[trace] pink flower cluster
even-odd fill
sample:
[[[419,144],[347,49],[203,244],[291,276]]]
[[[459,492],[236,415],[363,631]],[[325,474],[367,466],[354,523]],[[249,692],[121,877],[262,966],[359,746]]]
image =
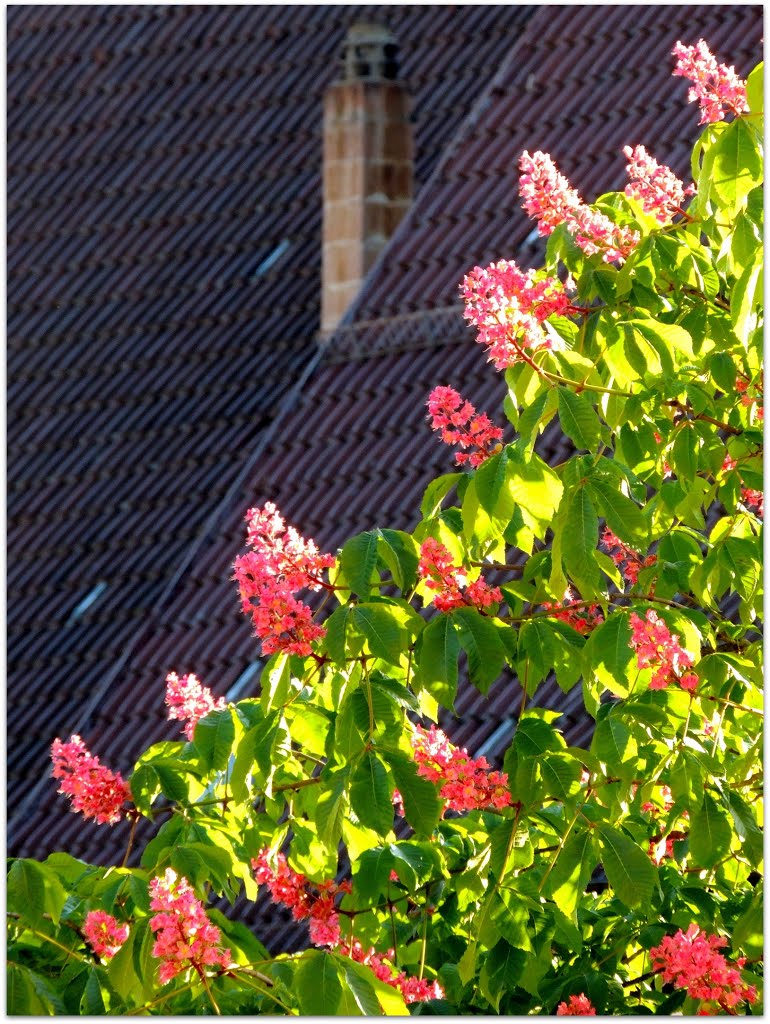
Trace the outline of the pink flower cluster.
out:
[[[556,1011],[556,1015],[561,1016],[565,1015],[588,1016],[596,1015],[596,1011],[587,996],[583,993],[576,995],[571,995],[568,1002],[560,1002]]]
[[[169,720],[179,720],[186,723],[183,728],[186,738],[192,742],[196,723],[212,711],[224,709],[227,702],[221,697],[215,699],[211,691],[200,683],[197,677],[191,673],[180,677],[172,671],[166,678],[167,688],[165,702],[169,709],[168,716]]]
[[[552,341],[543,324],[552,314],[567,314],[571,308],[570,301],[560,281],[552,276],[535,280],[535,270],[522,271],[514,261],[502,260],[483,269],[477,266],[463,280],[461,291],[465,306],[465,318],[478,329],[477,341],[488,348],[489,358],[498,370],[503,370],[522,360],[523,349],[552,348]]]
[[[311,940],[315,945],[336,948],[340,953],[368,966],[379,979],[400,990],[406,1003],[429,1000],[443,997],[443,992],[438,983],[417,979],[398,972],[385,959],[394,957],[393,949],[384,954],[379,954],[372,948],[365,952],[360,942],[354,940],[352,944],[342,942],[338,914],[334,901],[338,893],[351,893],[351,884],[348,880],[338,884],[333,881],[313,883],[300,873],[295,872],[288,866],[285,856],[279,853],[271,856],[270,850],[265,847],[251,863],[258,884],[267,884],[272,900],[291,908],[293,917],[297,920],[309,919],[309,931]]]
[[[698,102],[701,110],[700,125],[722,120],[725,115],[725,108],[737,115],[748,111],[745,82],[736,74],[734,66],[719,65],[702,38],[694,46],[685,46],[678,40],[671,53],[676,59],[676,66],[672,74],[690,79],[694,83],[688,93],[688,102]]]
[[[761,519],[763,519],[764,505],[762,491],[743,487],[741,490],[741,497],[743,502],[749,510],[753,512]]]
[[[472,452],[460,452],[456,454],[456,464],[461,465],[467,462],[475,469],[498,450],[503,431],[492,424],[486,413],[476,413],[475,407],[451,387],[436,386],[430,394],[427,403],[433,430],[440,431],[441,438],[446,444],[457,445],[464,449],[477,448]]]
[[[695,187],[692,183],[686,188],[668,166],[660,164],[648,154],[643,146],[639,145],[634,148],[628,146],[624,147],[624,153],[628,160],[627,172],[631,180],[625,188],[626,195],[639,201],[646,212],[653,214],[662,224],[670,221],[674,215],[683,213],[682,206],[686,197],[695,193]]]
[[[312,611],[308,605],[296,599],[294,592],[306,588],[316,591],[327,585],[322,580],[323,570],[334,566],[334,556],[319,553],[314,543],[301,537],[293,527],[288,527],[273,503],[269,502],[261,509],[250,509],[246,515],[248,543],[252,550],[236,558],[234,579],[238,582],[243,612],[252,616],[255,632],[262,642],[263,652],[267,655],[282,651],[306,656],[311,653],[313,641],[325,635],[325,629],[312,622]]]
[[[89,911],[86,916],[83,927],[83,934],[96,955],[105,961],[114,957],[128,937],[129,931],[128,925],[120,925],[118,921],[107,912],[99,910]]]
[[[167,868],[163,877],[154,877],[150,882],[151,909],[157,912],[150,920],[150,926],[156,937],[151,954],[162,961],[159,970],[160,984],[166,984],[178,974],[191,967],[202,977],[206,966],[218,965],[224,968],[231,966],[230,950],[218,948],[221,936],[219,928],[210,922],[201,903],[195,896],[192,888],[185,877],[179,878],[173,869]]]
[[[386,954],[379,954],[372,948],[365,951],[359,941],[355,940],[351,945],[344,943],[339,947],[339,952],[357,962],[368,965],[378,979],[399,990],[407,1004],[443,998],[444,994],[443,990],[437,981],[430,982],[426,980],[408,976],[403,971],[398,973],[389,961],[393,959],[395,954],[393,949],[388,950]]]
[[[74,734],[66,744],[56,738],[51,746],[52,776],[60,781],[59,792],[70,797],[73,811],[82,813],[85,818],[93,818],[100,823],[116,824],[123,816],[123,804],[132,799],[129,786],[119,773],[114,773],[100,763],[98,757],[91,755],[81,738]]]
[[[294,871],[288,866],[285,856],[280,853],[272,855],[273,867],[270,848],[265,848],[251,861],[257,883],[267,885],[273,901],[291,908],[295,920],[309,919],[309,930],[311,941],[316,945],[338,946],[340,939],[340,929],[338,912],[334,902],[338,893],[351,893],[351,884],[348,880],[338,884],[331,880],[320,883],[312,883],[303,875]]]
[[[520,171],[519,187],[525,211],[537,221],[540,235],[550,235],[556,226],[563,223],[574,237],[577,245],[588,255],[600,253],[605,263],[627,259],[639,241],[639,233],[617,225],[606,216],[585,204],[565,176],[561,174],[550,155],[541,151],[531,154],[526,151],[520,157],[519,165]]]
[[[582,634],[588,634],[605,620],[597,604],[583,605],[582,603],[572,607],[576,600],[575,596],[569,587],[561,604],[549,602],[543,602],[542,607],[551,612],[552,617],[569,625],[578,632]]]
[[[662,972],[663,983],[672,984],[679,989],[687,989],[688,995],[695,999],[704,1000],[707,1006],[701,1008],[700,1013],[708,1012],[711,1007],[734,1014],[737,1007],[744,1002],[754,1003],[757,998],[756,987],[744,985],[739,969],[745,965],[745,958],[738,958],[731,967],[722,954],[716,951],[727,945],[727,940],[721,936],[704,934],[693,922],[685,934],[680,930],[673,936],[665,936],[659,946],[650,949],[653,971]]]
[[[503,595],[499,588],[490,586],[480,577],[469,585],[461,568],[454,565],[451,554],[444,545],[432,538],[428,538],[422,543],[418,571],[428,588],[435,592],[434,603],[439,611],[446,612],[458,607],[471,606],[483,610],[493,603],[502,601]]]
[[[632,586],[636,585],[640,571],[655,564],[656,560],[656,555],[649,555],[644,558],[626,545],[606,526],[600,538],[614,564],[619,568],[627,583]]]
[[[635,613],[631,613],[632,638],[629,644],[636,652],[638,668],[652,667],[655,671],[650,682],[650,689],[664,689],[672,682],[678,683],[683,689],[692,692],[697,688],[698,678],[694,673],[685,671],[693,665],[693,657],[680,646],[678,635],[672,635],[666,625],[653,610],[649,608],[643,620]]]
[[[454,746],[442,731],[434,726],[427,730],[416,724],[412,738],[412,742],[419,775],[441,785],[440,795],[447,803],[449,809],[460,812],[491,807],[501,808],[511,805],[507,774],[497,771],[489,771],[489,764],[483,756],[472,760],[466,750]]]

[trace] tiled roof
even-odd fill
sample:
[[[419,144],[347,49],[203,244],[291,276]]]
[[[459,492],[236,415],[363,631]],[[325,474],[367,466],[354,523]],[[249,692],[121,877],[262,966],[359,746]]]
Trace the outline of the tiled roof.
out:
[[[481,81],[532,13],[531,9],[332,7],[11,7],[8,18],[8,124],[9,674],[10,787],[25,789],[40,773],[52,735],[76,727],[89,700],[98,702],[102,685],[121,674],[155,645],[160,624],[148,618],[166,603],[209,521],[251,460],[288,387],[298,380],[313,358],[320,306],[321,104],[324,89],[337,74],[341,42],[351,21],[386,19],[401,40],[401,65],[413,91],[418,183],[424,182],[473,102],[468,76]],[[89,611],[72,614],[100,583],[105,583]]]
[[[547,148],[588,199],[623,183],[622,144],[639,141],[681,170],[698,122],[682,79],[671,79],[668,54],[674,41],[704,38],[743,74],[759,59],[763,9],[757,6],[541,7],[10,8],[8,25],[9,227],[9,786],[36,794],[17,817],[14,852],[41,855],[55,847],[107,863],[125,843],[125,831],[84,828],[46,782],[33,791],[52,735],[80,729],[97,754],[124,770],[150,739],[175,735],[161,708],[165,672],[194,671],[219,694],[228,691],[258,654],[228,578],[247,506],[274,499],[289,520],[328,549],[374,524],[408,528],[415,523],[421,491],[434,474],[452,470],[451,452],[432,437],[424,416],[425,396],[436,383],[451,383],[481,407],[497,411],[503,385],[468,332],[456,304],[458,282],[471,265],[502,257],[528,259],[525,241],[533,225],[517,208],[516,161],[521,149]],[[387,19],[401,46],[401,68],[415,95],[418,190],[415,205],[366,282],[359,303],[323,353],[314,350],[319,304],[320,224],[320,99],[347,24],[359,17]],[[484,700],[465,688],[448,728],[473,753],[495,754],[511,737],[505,722],[516,700],[516,685],[502,679]],[[542,701],[564,710],[569,738],[580,743],[590,728],[575,699],[545,683]],[[68,624],[74,608],[101,580],[109,584],[90,609]],[[558,462],[560,439],[547,431],[538,449]],[[271,925],[276,948],[296,934]]]

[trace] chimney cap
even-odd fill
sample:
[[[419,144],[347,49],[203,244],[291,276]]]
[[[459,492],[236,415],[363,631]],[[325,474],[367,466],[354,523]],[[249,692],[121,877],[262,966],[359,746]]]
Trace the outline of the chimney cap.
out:
[[[344,77],[346,81],[365,79],[380,79],[393,80],[397,78],[397,58],[398,47],[395,38],[385,25],[372,22],[355,22],[349,27],[344,44]]]

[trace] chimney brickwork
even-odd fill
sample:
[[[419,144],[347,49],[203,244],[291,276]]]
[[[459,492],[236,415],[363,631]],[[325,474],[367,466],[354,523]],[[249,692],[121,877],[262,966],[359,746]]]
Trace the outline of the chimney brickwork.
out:
[[[346,39],[345,78],[329,87],[324,99],[322,296],[321,331],[326,334],[335,328],[358,292],[365,277],[410,206],[413,192],[413,142],[410,118],[410,98],[403,83],[395,80],[395,46],[389,33],[379,26],[353,26]]]

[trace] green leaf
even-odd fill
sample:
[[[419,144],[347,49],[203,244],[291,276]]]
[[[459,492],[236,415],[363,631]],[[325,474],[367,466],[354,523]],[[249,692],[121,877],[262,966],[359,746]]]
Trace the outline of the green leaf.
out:
[[[557,391],[558,399],[559,417],[563,431],[573,442],[577,449],[594,451],[598,445],[601,432],[601,424],[592,404],[583,394],[577,394],[565,387],[559,387]]]
[[[342,825],[348,804],[346,793],[349,775],[349,771],[345,769],[334,773],[324,779],[316,808],[316,818],[318,829],[318,836],[326,846],[336,848],[341,838],[342,832]]]
[[[338,962],[332,954],[325,951],[312,950],[304,952],[296,973],[296,984],[295,988],[301,1014],[309,1016],[329,1016],[336,1015],[342,994],[342,987],[339,979],[340,969]]]
[[[526,672],[526,667],[519,669],[519,676],[526,678],[527,688],[531,693],[531,687],[546,678],[554,664],[554,652],[555,648],[554,631],[551,624],[543,619],[533,619],[522,624],[519,634],[518,658],[522,662],[527,661],[530,671]]]
[[[496,879],[502,879],[508,871],[512,871],[527,867],[533,862],[534,853],[527,828],[519,829],[513,834],[516,823],[513,819],[506,819],[490,830],[490,869]]]
[[[734,823],[735,829],[741,840],[743,852],[755,868],[760,868],[764,855],[763,833],[757,824],[752,808],[738,793],[729,789],[726,794],[726,801]]]
[[[762,181],[762,157],[757,136],[753,128],[742,118],[736,118],[721,134],[713,149],[713,161],[711,169],[711,192],[716,195],[728,220],[732,220],[743,204],[748,193]]]
[[[588,485],[600,511],[613,533],[629,546],[646,548],[649,543],[649,526],[641,509],[607,480],[592,474],[588,481]]]
[[[131,775],[129,781],[133,800],[138,810],[149,815],[153,803],[161,789],[157,773],[151,764],[139,764]]]
[[[545,891],[572,921],[576,922],[576,910],[586,886],[597,864],[598,856],[590,829],[570,836],[561,850],[557,850],[552,862],[553,866],[544,883]]]
[[[8,961],[6,979],[6,1009],[9,1016],[39,1016],[54,1015],[54,1009],[43,1001],[36,991],[32,979],[31,972],[15,963]]]
[[[39,865],[32,860],[18,859],[13,862],[7,878],[7,897],[9,909],[19,913],[24,921],[35,927],[41,923],[45,909],[45,883],[43,873]]]
[[[350,588],[363,599],[367,599],[372,591],[372,580],[376,575],[376,569],[378,561],[378,549],[379,541],[378,530],[361,533],[348,540],[342,548],[339,557],[339,565],[345,581]]]
[[[497,1012],[499,1006],[500,998],[504,994],[513,990],[522,974],[528,956],[523,950],[512,947],[505,939],[500,939],[485,957],[479,980],[481,991]]]
[[[615,774],[617,768],[631,758],[636,765],[637,751],[637,744],[628,726],[616,715],[609,715],[597,724],[591,746],[591,751],[610,769],[611,774]]]
[[[586,675],[595,679],[601,687],[620,697],[627,697],[634,684],[638,672],[635,654],[630,645],[632,633],[627,612],[615,611],[598,627],[592,631],[583,650]]]
[[[763,267],[761,249],[755,262],[748,265],[736,283],[732,296],[731,307],[731,316],[735,334],[747,349],[751,337],[760,324],[763,295]]]
[[[133,947],[135,936],[134,928],[131,928],[126,940],[116,954],[109,962],[107,966],[107,973],[112,986],[120,997],[127,1001],[134,990],[138,988],[139,982],[134,966]]]
[[[763,68],[763,62],[760,62],[752,71],[749,75],[746,82],[746,89],[748,105],[750,110],[753,114],[762,114],[764,107]]]
[[[691,813],[689,840],[690,853],[694,866],[711,868],[730,851],[733,831],[728,813],[706,792],[700,807]]]
[[[105,1004],[99,969],[94,967],[88,971],[88,978],[80,1002],[80,1014],[86,1016],[102,1016],[108,1012],[108,1008]]]
[[[381,895],[387,891],[391,871],[394,867],[394,856],[389,847],[377,847],[365,851],[353,863],[353,893],[357,906],[363,907],[370,906],[379,901]]]
[[[608,881],[618,898],[631,909],[649,905],[654,890],[657,884],[657,872],[646,853],[634,842],[617,829],[600,824],[596,830],[600,836],[602,852],[602,861]]]
[[[363,825],[384,836],[392,829],[394,813],[387,771],[381,760],[372,750],[366,752],[351,773],[350,799],[353,810]]]
[[[292,679],[290,656],[284,652],[280,652],[272,657],[265,666],[260,676],[260,703],[262,711],[265,716],[272,710],[285,704],[291,695]]]
[[[431,835],[438,823],[444,805],[438,795],[434,784],[419,774],[414,760],[401,752],[383,751],[383,756],[389,764],[398,790],[403,800],[405,816],[408,822],[417,833]]]
[[[235,730],[231,707],[211,712],[196,724],[193,741],[200,758],[201,764],[205,771],[220,771],[226,769],[235,741]]]
[[[690,483],[695,479],[698,469],[698,450],[702,443],[702,438],[691,424],[683,423],[676,432],[670,460],[678,479]]]
[[[731,946],[733,950],[740,950],[749,957],[762,957],[763,951],[763,901],[761,892],[757,892],[748,908],[741,915],[736,922],[731,934]]]
[[[452,709],[457,691],[458,671],[457,663],[460,650],[460,644],[455,623],[447,614],[440,613],[429,622],[419,638],[419,680],[428,692],[440,705]]]
[[[374,990],[373,980],[376,976],[372,975],[372,979],[365,978],[350,967],[350,959],[346,957],[341,957],[336,960],[344,977],[345,985],[348,991],[361,1015],[370,1016],[381,1016],[382,1009]]]
[[[510,462],[506,470],[508,492],[516,504],[520,507],[525,524],[537,536],[543,539],[551,525],[563,493],[563,486],[555,472],[538,456],[532,453],[524,461]]]
[[[547,753],[538,762],[546,795],[557,799],[566,800],[575,795],[580,789],[581,765],[572,755],[565,753]]]
[[[401,624],[387,605],[381,604],[370,603],[354,605],[350,618],[358,631],[365,636],[372,654],[393,664],[398,665],[402,652],[402,643],[404,636]]]
[[[347,635],[355,605],[346,604],[336,608],[323,625],[326,630],[325,647],[326,651],[336,665],[345,665],[348,655],[348,644]],[[351,646],[351,655],[358,653],[358,645]]]
[[[369,966],[346,959],[345,970],[356,975],[368,985],[372,987],[383,1014],[388,1015],[409,1016],[409,1012],[399,991],[376,977]]]
[[[419,547],[411,535],[402,531],[390,529],[381,529],[377,531],[378,537],[378,552],[381,559],[389,569],[396,584],[402,592],[407,592],[415,585],[419,560]]]
[[[687,750],[682,750],[672,768],[669,781],[672,796],[689,812],[698,809],[702,800],[705,782],[705,773],[703,767],[695,756]]]
[[[445,497],[452,489],[466,474],[460,473],[443,474],[434,480],[426,487],[420,508],[422,519],[432,518],[440,511],[441,505]]]
[[[555,414],[558,403],[556,389],[550,388],[538,396],[532,404],[526,407],[519,420],[518,431],[527,448],[531,449],[538,435]]]
[[[345,760],[349,760],[362,750],[365,744],[364,738],[356,723],[355,705],[353,699],[353,693],[348,693],[345,697],[336,718],[335,725],[335,754],[341,757]]]
[[[497,629],[489,616],[483,615],[475,608],[468,607],[455,609],[449,614],[458,628],[457,633],[460,644],[467,654],[470,679],[482,693],[486,693],[490,686],[498,677],[505,661],[505,651]]]
[[[577,585],[583,598],[588,600],[594,595],[599,573],[595,555],[598,539],[598,518],[586,486],[579,486],[565,498],[567,504],[563,530],[567,542],[562,551],[562,558],[567,571]]]

